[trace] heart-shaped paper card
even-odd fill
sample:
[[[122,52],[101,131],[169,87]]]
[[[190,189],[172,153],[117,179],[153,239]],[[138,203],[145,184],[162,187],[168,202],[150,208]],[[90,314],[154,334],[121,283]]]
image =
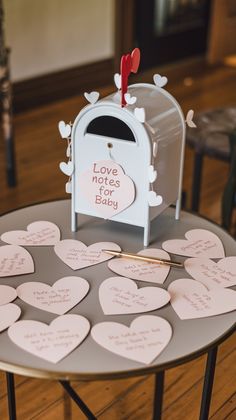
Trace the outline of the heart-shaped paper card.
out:
[[[22,349],[49,362],[56,363],[64,358],[80,345],[87,335],[90,329],[89,321],[83,316],[72,314],[58,316],[52,321],[50,325],[37,321],[29,320],[25,320],[19,321],[12,325],[8,330],[8,335],[13,342]]]
[[[30,246],[44,246],[55,245],[60,239],[60,231],[56,224],[46,221],[37,221],[32,223],[27,226],[27,231],[22,230],[10,231],[6,232],[1,235],[1,240],[7,243],[15,245]]]
[[[100,345],[106,349],[120,356],[146,364],[150,364],[164,349],[170,341],[172,334],[172,328],[168,321],[160,317],[152,315],[143,315],[133,320],[130,327],[114,322],[103,322],[96,325],[92,328],[91,333],[94,340]]]
[[[155,263],[151,263],[138,260],[131,260],[127,258],[123,257],[118,257],[120,258],[115,258],[108,262],[108,266],[112,271],[122,276],[131,278],[135,280],[150,282],[158,284],[163,284],[168,275],[170,270],[170,266],[162,264]],[[163,250],[159,249],[152,248],[148,248],[140,251],[136,254],[151,257],[165,259],[169,260],[170,258],[169,254]]]
[[[222,314],[236,310],[236,291],[222,288],[216,288],[209,290],[202,284],[196,280],[188,279],[179,279],[172,282],[168,288],[171,298],[171,305],[181,320],[200,318]]]
[[[27,250],[22,247],[15,245],[6,245],[0,247],[0,277],[14,276],[19,275],[26,274],[34,272],[34,263],[32,258],[30,254]]]
[[[123,277],[112,277],[104,280],[99,289],[99,298],[104,314],[108,315],[115,314],[122,314],[143,313],[157,309],[167,304],[170,299],[170,295],[166,290],[156,287],[144,287],[139,289],[134,281]]]
[[[132,204],[135,198],[135,189],[133,181],[124,172],[120,165],[110,159],[105,161],[98,161],[93,163],[91,168],[80,174],[78,182],[80,190],[91,206],[96,210],[99,215],[106,219],[108,219],[124,210]]]
[[[38,282],[30,282],[22,284],[17,288],[17,293],[19,298],[29,304],[40,309],[60,315],[64,314],[74,307],[76,305],[85,297],[89,290],[89,283],[85,279],[78,277],[72,276],[62,278],[55,282],[52,287],[44,283]]]
[[[75,270],[94,265],[108,260],[112,258],[112,256],[102,251],[103,249],[107,249],[116,251],[120,251],[121,249],[118,245],[112,242],[101,242],[95,243],[87,247],[83,242],[71,239],[67,239],[61,241],[56,244],[54,248],[55,252],[60,259],[71,268]]]
[[[5,285],[0,285],[0,306],[7,304],[11,302],[17,298],[17,294],[16,290],[12,287]]]
[[[185,270],[195,279],[199,281],[205,285],[209,289],[216,287],[230,287],[236,285],[236,257],[227,257],[222,259],[216,263],[210,259],[204,258],[189,258],[184,262]]]
[[[191,257],[220,258],[224,258],[225,255],[223,246],[221,241],[218,236],[211,232],[207,230],[203,229],[193,229],[186,232],[185,236],[187,240],[178,239],[168,240],[162,243],[162,247],[168,252],[180,255]]]
[[[11,303],[1,306],[0,307],[0,332],[4,331],[6,329],[12,325],[12,324],[19,319],[21,313],[21,309],[16,305]]]

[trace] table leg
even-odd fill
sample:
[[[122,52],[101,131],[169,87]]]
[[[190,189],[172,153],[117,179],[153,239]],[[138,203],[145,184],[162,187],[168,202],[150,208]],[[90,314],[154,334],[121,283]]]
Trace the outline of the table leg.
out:
[[[201,407],[199,420],[206,420],[208,419],[210,407],[213,385],[215,369],[217,353],[217,346],[208,352],[206,368],[203,388],[202,395]]]
[[[71,386],[68,381],[59,381],[62,386],[66,391],[69,395],[75,402],[81,410],[84,413],[88,420],[96,420],[96,418],[87,406],[79,396],[74,390]]]
[[[200,152],[196,152],[194,158],[194,165],[193,176],[192,187],[191,210],[198,213],[200,202],[201,180],[202,176],[203,158],[203,154]]]
[[[160,372],[158,372],[155,376],[155,381],[154,400],[154,405],[153,416],[153,420],[161,420],[162,412],[163,399],[164,389],[164,371]]]
[[[6,374],[7,386],[8,402],[9,420],[16,420],[16,405],[15,396],[14,379],[14,375],[11,373],[7,372]]]

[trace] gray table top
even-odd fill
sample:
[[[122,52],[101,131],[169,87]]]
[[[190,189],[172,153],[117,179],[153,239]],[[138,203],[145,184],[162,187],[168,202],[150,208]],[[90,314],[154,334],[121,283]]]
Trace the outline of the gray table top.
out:
[[[101,347],[88,335],[84,342],[68,356],[55,365],[22,350],[10,341],[6,330],[0,334],[0,369],[29,376],[59,379],[71,379],[88,380],[105,379],[141,375],[169,368],[194,358],[206,352],[212,347],[220,343],[232,333],[235,327],[236,311],[218,316],[191,320],[180,320],[169,303],[164,307],[150,313],[167,319],[173,328],[172,339],[162,353],[148,366],[117,355]],[[61,239],[71,238],[81,240],[87,245],[95,242],[106,241],[113,241],[120,245],[122,249],[137,252],[143,248],[143,230],[134,226],[78,215],[79,230],[73,234],[70,229],[70,200],[62,200],[31,206],[11,212],[1,217],[0,222],[0,233],[8,230],[25,229],[29,223],[39,220],[46,220],[56,223],[61,231]],[[132,320],[139,315],[104,315],[98,300],[98,289],[104,279],[117,275],[109,270],[106,262],[76,271],[72,270],[59,259],[54,252],[53,247],[28,247],[35,263],[35,273],[20,276],[1,278],[0,283],[16,287],[25,282],[32,281],[40,281],[51,285],[62,276],[77,275],[86,279],[90,285],[90,293],[75,307],[69,313],[83,315],[89,320],[92,326],[99,322],[108,321],[119,322],[129,326]],[[202,218],[187,212],[182,212],[180,221],[174,220],[174,210],[169,208],[152,222],[151,231],[151,247],[161,248],[161,244],[164,240],[176,238],[184,238],[185,231],[196,228],[208,229],[220,237],[224,245],[226,256],[236,255],[236,242],[229,234],[216,225]],[[49,324],[57,315],[46,312],[26,304],[18,298],[14,301],[22,310],[21,319],[28,319],[41,321]],[[190,278],[184,269],[172,268],[163,286],[165,290],[172,281],[179,278]],[[138,287],[153,286],[153,283],[149,283],[137,281]],[[177,257],[181,262],[185,257]],[[6,244],[0,241],[1,246]]]

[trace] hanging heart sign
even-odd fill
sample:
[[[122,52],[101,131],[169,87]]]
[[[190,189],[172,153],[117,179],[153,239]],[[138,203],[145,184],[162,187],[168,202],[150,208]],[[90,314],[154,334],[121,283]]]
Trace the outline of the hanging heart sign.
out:
[[[108,315],[115,314],[124,314],[143,313],[157,309],[167,304],[170,299],[170,295],[166,290],[156,287],[144,287],[139,289],[134,281],[124,277],[112,277],[104,280],[99,289],[99,298],[104,314]]]
[[[124,172],[120,165],[111,160],[104,161],[98,161],[93,163],[90,169],[80,174],[78,181],[80,190],[92,208],[96,210],[97,214],[106,219],[108,219],[121,212],[132,204],[135,198],[135,189],[133,181]]]
[[[72,314],[57,317],[48,325],[39,321],[27,320],[18,321],[9,328],[8,335],[13,342],[22,349],[49,362],[56,363],[65,357],[81,344],[89,332],[90,326],[89,321],[83,316]]]
[[[115,258],[109,261],[108,266],[112,271],[122,276],[131,278],[137,280],[149,282],[159,284],[163,284],[168,275],[170,270],[170,266],[162,264],[155,263],[151,263],[139,260],[131,260],[124,257],[119,258]],[[169,260],[170,258],[168,253],[160,249],[150,248],[139,251],[137,255],[142,255],[147,257],[151,257],[165,259]]]
[[[10,244],[26,246],[46,246],[55,245],[60,239],[60,231],[56,224],[46,221],[37,221],[32,223],[27,226],[27,231],[21,230],[12,231],[6,232],[1,235],[1,240]]]
[[[67,239],[61,241],[56,244],[54,248],[55,252],[60,259],[71,268],[75,270],[94,265],[108,260],[113,256],[101,251],[104,249],[107,249],[116,251],[120,251],[121,249],[118,245],[112,242],[103,242],[95,243],[87,247],[83,242],[71,239]]]
[[[222,259],[216,263],[210,259],[204,258],[189,258],[184,262],[185,270],[195,279],[199,281],[205,285],[209,289],[216,287],[230,287],[236,285],[236,257],[227,257]]]
[[[92,328],[91,333],[92,337],[99,345],[112,352],[120,356],[146,364],[150,364],[164,349],[170,341],[172,334],[172,328],[168,321],[160,317],[152,315],[143,315],[133,320],[130,327],[114,322],[103,322],[96,325]]]
[[[209,290],[202,284],[196,280],[188,279],[179,279],[172,282],[167,290],[170,293],[171,299],[170,303],[181,320],[207,317],[227,313],[236,310],[236,291],[230,289],[216,288]]]
[[[62,278],[55,282],[52,286],[39,282],[29,282],[21,284],[17,289],[18,297],[25,302],[33,306],[46,311],[60,315],[62,315],[71,309],[81,301],[86,295],[89,289],[89,283],[84,279],[79,277],[71,276]]]
[[[34,272],[34,263],[32,258],[29,252],[23,248],[19,246],[15,245],[8,245],[0,247],[0,277],[15,276]]]
[[[0,332],[4,331],[6,329],[16,322],[19,318],[21,314],[21,310],[17,305],[10,303],[0,307]]]
[[[221,241],[217,235],[207,230],[203,229],[192,229],[185,233],[186,240],[178,239],[168,240],[162,243],[162,247],[168,252],[184,256],[193,257],[220,258],[223,258],[225,255],[223,246]]]

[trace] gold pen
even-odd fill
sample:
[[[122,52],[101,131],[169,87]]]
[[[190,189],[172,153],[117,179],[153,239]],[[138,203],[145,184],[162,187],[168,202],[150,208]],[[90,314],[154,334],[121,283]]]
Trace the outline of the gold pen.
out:
[[[180,268],[184,266],[183,265],[181,262],[177,262],[165,259],[161,259],[153,257],[150,257],[138,254],[134,254],[126,252],[119,251],[107,250],[103,249],[102,251],[111,255],[113,255],[119,257],[124,257],[132,259],[139,260],[152,263],[161,264],[167,265]]]

